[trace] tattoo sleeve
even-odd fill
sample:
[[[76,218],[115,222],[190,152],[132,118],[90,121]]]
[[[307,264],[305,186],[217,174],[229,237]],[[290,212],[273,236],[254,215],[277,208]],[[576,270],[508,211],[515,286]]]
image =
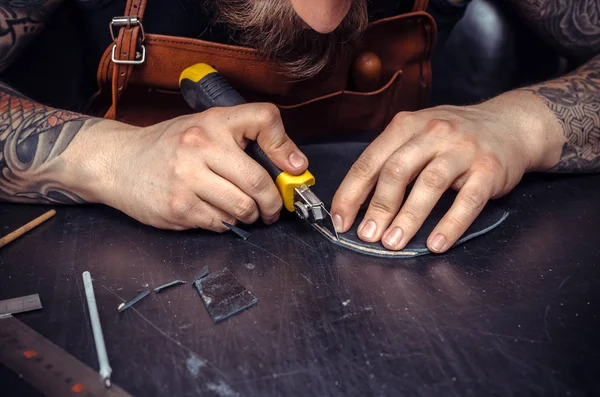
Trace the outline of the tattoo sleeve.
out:
[[[16,202],[65,204],[83,203],[82,199],[75,194],[64,189],[57,181],[60,175],[64,171],[60,156],[65,150],[80,130],[95,121],[89,117],[65,111],[50,108],[30,100],[7,87],[0,85],[0,200]]]
[[[0,0],[0,71],[5,70],[19,55],[24,47],[43,29],[45,24],[52,12],[63,0]]]
[[[39,203],[80,203],[84,201],[75,194],[64,189],[58,181],[63,167],[60,156],[83,127],[93,121],[82,115],[50,108],[33,101],[4,85],[0,84],[0,201]],[[0,0],[0,71],[5,70],[18,56],[23,48],[41,31],[52,12],[63,0]]]
[[[550,171],[557,172],[600,172],[600,54],[600,0],[509,0],[528,23],[550,44],[565,55],[579,62],[588,60],[583,66],[566,76],[527,89],[540,98],[553,113],[563,129],[565,140],[560,160]]]
[[[560,172],[600,172],[600,56],[597,56],[575,72],[560,79],[530,88],[533,93],[542,99],[547,106],[554,114],[562,127],[566,139],[559,162],[549,171]]]
[[[582,62],[589,59],[600,52],[600,0],[508,0],[521,15],[526,22],[545,40],[564,55]]]

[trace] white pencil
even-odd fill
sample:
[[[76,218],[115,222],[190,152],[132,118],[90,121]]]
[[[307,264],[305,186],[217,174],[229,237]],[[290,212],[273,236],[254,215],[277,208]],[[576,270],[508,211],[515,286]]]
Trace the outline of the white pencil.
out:
[[[93,288],[90,272],[86,271],[83,274],[83,278],[86,296],[89,310],[92,329],[96,347],[99,364],[99,373],[107,388],[110,387],[111,383],[110,379],[112,371],[111,367],[110,367],[103,335],[97,308],[95,296]]]

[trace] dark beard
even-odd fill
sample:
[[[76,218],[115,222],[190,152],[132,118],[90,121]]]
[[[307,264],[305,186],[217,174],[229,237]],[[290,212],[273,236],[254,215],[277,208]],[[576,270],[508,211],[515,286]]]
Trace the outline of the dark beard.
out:
[[[315,76],[330,65],[335,56],[344,51],[352,50],[357,46],[368,23],[367,0],[353,0],[348,14],[336,30],[327,34],[321,34],[313,30],[297,15],[289,1],[285,0],[214,0],[217,22],[226,24],[242,45],[255,49],[265,58],[276,62],[281,66],[282,72],[295,79],[304,79]]]

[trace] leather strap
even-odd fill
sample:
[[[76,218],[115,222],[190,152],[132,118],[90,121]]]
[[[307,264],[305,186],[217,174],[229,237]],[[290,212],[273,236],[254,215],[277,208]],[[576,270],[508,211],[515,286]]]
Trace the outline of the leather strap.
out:
[[[414,12],[419,11],[426,11],[428,6],[429,0],[415,0],[412,11]]]
[[[147,49],[144,64],[128,67],[120,67],[115,75],[114,69],[122,65],[112,62],[112,53],[117,40],[106,48],[99,65],[97,75],[98,89],[86,109],[89,114],[102,117],[112,107],[108,115],[125,123],[141,126],[151,125],[192,112],[179,93],[178,79],[182,70],[196,63],[203,62],[213,66],[249,101],[271,102],[279,106],[289,134],[301,139],[326,132],[328,135],[378,133],[385,128],[396,112],[417,110],[425,104],[431,80],[430,58],[437,32],[434,20],[427,12],[420,11],[378,20],[369,24],[360,46],[355,53],[347,53],[334,62],[329,72],[307,80],[294,80],[279,71],[278,65],[262,58],[253,49],[205,41],[192,38],[167,36],[147,33],[142,48],[138,42],[138,50]],[[358,63],[354,61],[365,53],[375,53],[381,61],[380,83],[377,89],[369,92],[357,91],[353,83],[352,74]],[[121,77],[122,82],[113,83]],[[119,55],[123,52],[121,44]]]
[[[131,62],[139,59],[143,55],[137,51],[141,41],[143,28],[140,24],[128,24],[125,26],[120,27],[114,48],[114,58],[121,61]],[[121,63],[115,62],[113,67],[112,86],[112,104],[105,114],[105,118],[115,119],[117,111],[118,102],[127,85],[135,65],[128,63]],[[147,2],[147,0],[127,0],[124,15],[127,18],[136,18],[141,23]]]
[[[346,233],[339,235],[340,240],[337,240],[330,230],[317,223],[312,226],[327,239],[332,243],[346,249],[366,255],[375,257],[394,258],[407,258],[431,254],[427,247],[427,238],[445,213],[439,210],[435,211],[427,218],[422,227],[404,249],[397,251],[387,250],[380,242],[372,243],[364,242],[358,237],[357,228],[365,213],[360,213],[352,229]],[[491,231],[503,223],[510,214],[494,204],[489,203],[478,216],[474,222],[460,239],[455,243],[455,247]],[[454,194],[447,194],[441,198],[441,204],[447,204],[447,197],[454,197]],[[445,210],[449,208],[447,205],[443,205]]]

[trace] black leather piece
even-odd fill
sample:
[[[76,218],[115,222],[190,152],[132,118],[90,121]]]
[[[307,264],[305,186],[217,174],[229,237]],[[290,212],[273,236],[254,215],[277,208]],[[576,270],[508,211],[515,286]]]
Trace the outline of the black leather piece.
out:
[[[351,250],[372,256],[385,257],[411,257],[429,254],[426,244],[428,236],[445,213],[450,207],[455,194],[450,193],[443,196],[438,205],[427,219],[421,228],[406,247],[400,251],[394,251],[386,249],[381,243],[370,243],[362,241],[357,234],[357,228],[364,215],[363,211],[358,217],[359,221],[355,222],[352,228],[346,233],[340,235],[340,242],[335,237],[328,229],[318,225],[314,227],[329,240],[338,245]],[[456,246],[490,231],[501,224],[509,214],[501,209],[492,205],[488,205],[467,231],[455,245]]]
[[[421,228],[405,248],[399,252],[386,249],[380,242],[370,243],[362,241],[357,235],[357,228],[360,224],[369,201],[365,202],[365,207],[359,214],[352,228],[346,233],[340,235],[340,241],[337,241],[330,231],[325,227],[318,225],[314,226],[323,236],[335,244],[363,254],[380,257],[405,258],[428,254],[426,243],[428,236],[453,203],[456,193],[450,189],[441,199]],[[332,145],[319,145],[300,147],[309,158],[310,164],[309,168],[317,180],[313,190],[329,209],[334,194],[343,179],[354,162],[366,147],[364,143],[344,143],[336,146]],[[465,242],[490,231],[501,224],[507,217],[509,213],[489,202],[479,216],[467,231],[455,245],[459,245]]]
[[[215,323],[223,321],[240,312],[249,308],[257,303],[258,299],[240,283],[233,273],[227,267],[217,272],[195,280],[193,284],[203,301],[205,306]]]

